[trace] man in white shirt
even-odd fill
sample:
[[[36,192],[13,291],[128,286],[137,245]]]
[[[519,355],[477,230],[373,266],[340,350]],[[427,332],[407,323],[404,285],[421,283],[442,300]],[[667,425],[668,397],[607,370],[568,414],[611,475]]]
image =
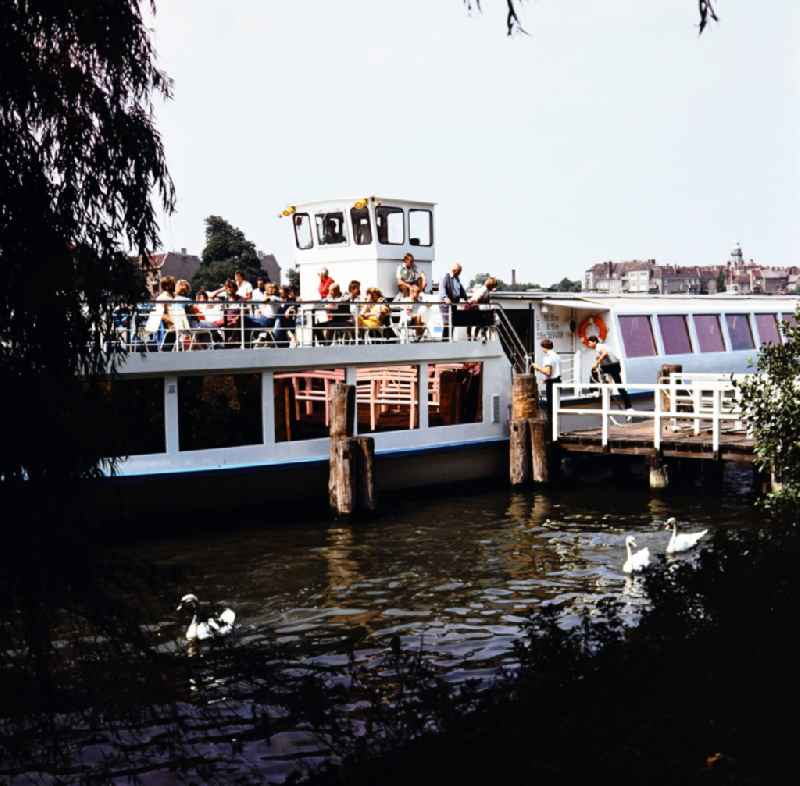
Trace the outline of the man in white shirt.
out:
[[[237,294],[240,299],[247,301],[252,300],[253,291],[253,287],[246,279],[243,273],[237,270],[235,273],[235,282],[237,286]]]
[[[264,302],[266,297],[266,280],[260,276],[257,279],[256,285],[252,292],[252,302]]]
[[[621,385],[621,365],[619,359],[605,343],[600,342],[597,336],[589,336],[586,340],[588,347],[596,351],[596,358],[592,367],[593,371],[599,370],[611,377],[617,387],[620,396],[626,409],[631,410],[631,402],[628,393]]]
[[[545,338],[539,343],[544,351],[542,365],[532,364],[534,369],[543,375],[546,397],[546,409],[548,421],[551,421],[553,416],[553,385],[562,381],[561,378],[560,357],[553,349],[554,346],[552,340]]]

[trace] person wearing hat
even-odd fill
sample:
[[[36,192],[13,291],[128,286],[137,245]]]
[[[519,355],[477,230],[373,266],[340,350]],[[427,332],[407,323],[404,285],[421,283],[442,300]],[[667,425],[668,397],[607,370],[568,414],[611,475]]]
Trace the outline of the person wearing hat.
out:
[[[324,299],[328,297],[329,291],[331,286],[335,281],[329,276],[327,268],[322,268],[319,272],[320,282],[318,291],[319,293],[320,299]]]

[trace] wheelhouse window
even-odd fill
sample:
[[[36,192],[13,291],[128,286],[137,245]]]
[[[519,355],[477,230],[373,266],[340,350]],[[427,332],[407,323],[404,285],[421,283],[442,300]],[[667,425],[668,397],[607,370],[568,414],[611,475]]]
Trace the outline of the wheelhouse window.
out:
[[[726,314],[726,321],[732,350],[746,350],[755,348],[748,314]]]
[[[405,241],[404,212],[402,208],[382,206],[378,206],[375,211],[376,217],[377,235],[380,243],[386,245],[402,245]]]
[[[303,250],[308,249],[313,247],[313,237],[311,221],[309,214],[305,213],[298,213],[293,216],[294,229],[297,248]]]
[[[345,231],[345,223],[344,214],[340,211],[315,214],[316,225],[317,229],[317,239],[320,245],[332,245],[343,244],[347,242]]]
[[[368,245],[372,243],[372,231],[369,210],[366,208],[351,208],[350,212],[352,225],[354,242],[358,245]]]
[[[656,354],[656,348],[650,318],[646,315],[627,315],[618,317],[626,354],[630,358],[652,356]]]
[[[781,343],[777,319],[777,314],[764,313],[755,315],[759,338],[761,346],[768,344],[774,344],[776,345]]]
[[[430,210],[418,209],[409,209],[409,241],[410,245],[428,247],[432,246],[433,242],[433,237],[432,214]]]
[[[691,340],[685,315],[658,315],[658,320],[664,346],[664,352],[669,355],[676,354],[687,354],[692,352]]]
[[[694,315],[693,319],[699,344],[700,352],[705,353],[725,351],[725,348],[718,315]]]
[[[429,426],[443,426],[482,422],[482,362],[469,362],[465,363],[429,363],[428,386],[428,402]]]

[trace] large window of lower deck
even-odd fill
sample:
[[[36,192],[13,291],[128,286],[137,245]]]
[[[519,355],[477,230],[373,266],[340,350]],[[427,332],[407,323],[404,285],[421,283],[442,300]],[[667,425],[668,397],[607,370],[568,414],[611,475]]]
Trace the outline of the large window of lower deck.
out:
[[[97,435],[102,440],[103,454],[107,456],[131,456],[164,453],[166,449],[164,405],[164,381],[163,377],[132,379],[120,376],[102,385],[100,395],[108,398],[99,405],[108,407],[103,414],[102,432]]]
[[[771,344],[781,344],[780,334],[778,328],[777,314],[771,313],[763,313],[755,315],[759,337],[760,345]]]
[[[227,374],[180,377],[178,381],[179,413],[179,450],[186,451],[257,444],[263,441],[261,394],[261,374]]]
[[[646,315],[626,315],[618,317],[626,354],[628,358],[652,356],[656,354],[656,350],[650,317]]]
[[[328,437],[329,433],[330,409],[333,384],[345,382],[345,369],[303,369],[274,373],[274,388],[275,438],[277,442],[293,441]]]
[[[725,351],[725,347],[720,326],[719,316],[714,314],[709,315],[694,315],[693,319],[699,345],[700,352],[704,353],[719,352]]]
[[[748,314],[729,314],[726,314],[726,321],[732,350],[746,350],[754,348],[754,342]]]
[[[419,394],[418,365],[407,366],[379,366],[358,368],[356,378],[357,420],[359,433],[365,433],[416,429],[419,424]]]
[[[679,354],[687,354],[692,352],[692,345],[685,315],[663,315],[658,315],[658,320],[664,347],[664,351],[666,355]]]
[[[470,362],[468,363],[431,363],[428,367],[428,416],[429,426],[442,426],[483,422],[482,403],[482,362]]]

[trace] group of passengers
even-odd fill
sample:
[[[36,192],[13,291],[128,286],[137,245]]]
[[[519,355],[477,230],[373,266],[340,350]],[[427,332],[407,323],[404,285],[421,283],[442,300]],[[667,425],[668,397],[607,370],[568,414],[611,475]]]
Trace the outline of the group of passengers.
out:
[[[149,343],[163,350],[174,349],[176,341],[185,343],[184,348],[204,348],[208,346],[241,346],[243,339],[248,347],[267,335],[272,346],[290,346],[296,343],[296,322],[300,305],[294,287],[275,284],[264,277],[258,277],[254,287],[238,269],[232,279],[227,279],[219,289],[193,292],[188,281],[170,276],[160,278],[159,293],[144,328]],[[411,341],[422,339],[428,327],[431,307],[439,307],[444,338],[448,337],[451,306],[457,304],[462,309],[471,309],[487,303],[498,282],[490,276],[468,295],[460,279],[462,268],[458,262],[441,278],[437,295],[425,293],[428,283],[424,274],[417,267],[412,254],[406,254],[396,273],[397,295],[389,300],[379,288],[369,287],[362,295],[361,282],[350,280],[345,293],[325,268],[319,271],[319,306],[313,306],[314,340],[318,343],[355,340],[357,328],[375,337],[396,339],[392,318],[394,311],[395,323]],[[472,328],[467,328],[469,338],[473,337]],[[392,304],[404,304],[393,309]]]
[[[490,276],[468,294],[460,280],[462,267],[457,261],[439,282],[438,295],[427,294],[427,280],[425,274],[417,268],[413,254],[407,253],[396,271],[397,294],[389,301],[379,288],[368,288],[362,300],[360,281],[350,281],[346,294],[342,293],[340,285],[331,278],[327,268],[322,268],[318,274],[320,280],[318,291],[321,300],[330,303],[315,319],[315,325],[326,324],[322,331],[322,341],[330,342],[340,335],[345,341],[355,327],[364,329],[375,335],[393,336],[390,304],[405,304],[402,308],[393,309],[399,320],[398,326],[412,339],[422,339],[427,329],[431,304],[438,304],[443,328],[443,339],[448,337],[451,306],[458,305],[462,309],[471,309],[490,302],[491,292],[497,288],[497,280]],[[479,329],[467,328],[467,338],[479,337]]]
[[[276,344],[289,346],[296,326],[297,298],[292,286],[279,286],[262,277],[258,278],[254,288],[241,271],[236,271],[233,279],[229,279],[218,289],[212,291],[198,290],[193,297],[189,281],[166,275],[159,280],[159,295],[144,327],[145,332],[160,349],[171,350],[176,340],[184,341],[190,347],[204,348],[208,345],[240,344],[243,331],[249,344],[256,331],[269,329]]]

